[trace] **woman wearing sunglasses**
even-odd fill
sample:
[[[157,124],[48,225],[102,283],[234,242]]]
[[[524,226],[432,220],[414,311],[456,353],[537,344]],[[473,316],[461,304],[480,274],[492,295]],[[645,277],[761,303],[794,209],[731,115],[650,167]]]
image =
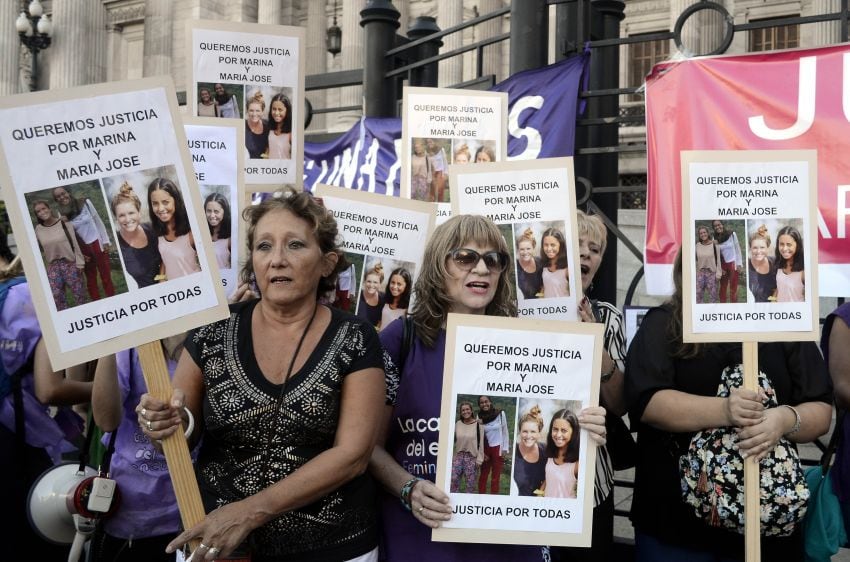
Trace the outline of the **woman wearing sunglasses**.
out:
[[[383,539],[387,561],[417,560],[466,561],[473,558],[484,558],[492,562],[520,560],[527,561],[543,560],[540,547],[432,542],[430,531],[449,519],[452,511],[448,496],[432,484],[436,473],[438,432],[446,339],[445,325],[448,312],[512,317],[516,312],[514,297],[508,281],[508,247],[497,226],[482,216],[462,215],[453,217],[436,229],[426,248],[422,269],[414,287],[416,302],[410,314],[414,338],[404,352],[404,320],[396,320],[379,334],[386,353],[387,379],[398,381],[393,405],[387,407],[387,431],[374,450],[369,469],[389,493],[383,499]],[[604,444],[604,408],[584,410],[579,421]]]

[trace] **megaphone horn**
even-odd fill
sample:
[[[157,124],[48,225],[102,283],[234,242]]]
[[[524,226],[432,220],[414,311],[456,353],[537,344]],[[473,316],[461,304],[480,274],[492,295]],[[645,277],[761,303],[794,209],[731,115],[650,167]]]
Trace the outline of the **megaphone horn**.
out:
[[[67,462],[52,467],[41,474],[30,489],[27,501],[27,515],[31,526],[42,538],[54,544],[68,545],[73,542],[76,532],[73,515],[79,511],[75,506],[75,498],[80,485],[97,475],[97,471],[86,465],[84,473],[79,472],[79,463]]]

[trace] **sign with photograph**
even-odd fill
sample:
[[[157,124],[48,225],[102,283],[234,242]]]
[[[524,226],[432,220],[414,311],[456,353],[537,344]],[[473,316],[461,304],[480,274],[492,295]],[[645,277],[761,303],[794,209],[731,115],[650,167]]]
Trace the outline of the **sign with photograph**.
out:
[[[624,329],[626,341],[626,350],[628,350],[632,340],[640,327],[645,316],[652,307],[647,306],[627,305],[623,307],[624,325]]]
[[[405,316],[410,307],[413,285],[421,270],[426,242],[434,228],[435,208],[434,204],[389,197],[320,184],[313,190],[336,219],[345,255],[350,265],[339,277],[335,294],[326,297],[335,306],[364,319],[380,331],[397,318]]]
[[[54,370],[59,369],[187,330],[226,317],[227,308],[206,226],[198,219],[201,206],[185,136],[176,105],[176,95],[170,79],[158,78],[6,97],[0,100],[0,175],[10,220],[33,295],[33,300]]]
[[[816,151],[810,150],[778,151],[683,151],[681,156],[683,201],[683,308],[685,341],[781,341],[816,340],[818,333],[818,312],[816,202]]]
[[[482,214],[493,220],[502,231],[513,259],[514,273],[510,278],[515,285],[519,315],[564,320],[579,320],[578,305],[582,299],[581,277],[569,273],[580,272],[573,167],[573,158],[552,158],[497,163],[491,166],[455,165],[450,167],[453,214]]]
[[[241,215],[246,199],[242,171],[244,164],[243,154],[244,134],[241,128],[215,119],[184,117],[184,125],[206,221],[209,230],[213,250],[226,296],[230,297],[238,284],[238,276],[241,253],[245,238],[245,230]]]
[[[439,541],[571,546],[590,546],[596,454],[596,447],[577,422],[582,408],[598,405],[603,325],[449,314],[441,411],[436,484],[449,495],[453,511],[451,519],[432,531],[433,540]],[[497,480],[480,494],[474,483],[453,477],[455,442],[475,438],[478,424],[490,447],[498,446],[504,463]],[[469,421],[472,408],[479,418]]]
[[[449,165],[456,164],[502,162],[507,158],[507,118],[508,98],[507,93],[438,88],[406,87],[403,94],[402,128],[401,193],[404,198],[437,203],[437,225],[451,217]]]
[[[193,56],[186,104],[193,116],[244,119],[245,141],[245,184],[275,184],[288,183],[299,187],[303,185],[305,50],[305,29],[297,27],[201,20],[190,20],[187,25],[187,52]]]

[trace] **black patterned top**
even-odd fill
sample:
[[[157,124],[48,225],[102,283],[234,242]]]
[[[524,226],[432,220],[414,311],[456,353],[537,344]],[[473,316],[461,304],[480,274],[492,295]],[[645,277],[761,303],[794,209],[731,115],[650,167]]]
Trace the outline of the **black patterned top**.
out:
[[[351,315],[333,308],[331,321],[317,347],[300,370],[292,374],[286,386],[280,410],[275,407],[282,387],[268,381],[258,367],[253,351],[251,320],[257,300],[232,305],[230,318],[197,329],[187,336],[186,349],[202,371],[205,390],[203,409],[205,431],[196,469],[206,511],[253,495],[284,478],[333,445],[339,416],[342,383],[346,374],[367,368],[383,368],[381,346],[373,327]],[[353,558],[372,550],[377,544],[375,487],[369,473],[357,477],[313,504],[288,512],[253,532],[248,539],[251,549],[262,556],[282,560],[343,560]]]

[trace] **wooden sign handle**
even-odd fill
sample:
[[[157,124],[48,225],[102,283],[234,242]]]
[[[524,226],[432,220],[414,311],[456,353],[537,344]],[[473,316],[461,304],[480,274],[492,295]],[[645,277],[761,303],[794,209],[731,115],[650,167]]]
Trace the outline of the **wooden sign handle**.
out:
[[[163,440],[162,444],[178,505],[184,529],[188,529],[204,519],[205,514],[187,443],[183,433],[178,431]],[[137,349],[144,377],[149,393],[159,400],[170,401],[172,394],[172,387],[161,344],[158,340],[139,346]],[[200,539],[193,539],[190,543],[191,551],[200,544]]]
[[[760,558],[760,484],[759,466],[753,455],[744,460],[745,519],[745,562],[758,562]],[[743,342],[743,361],[744,373],[743,388],[750,390],[758,390],[758,342]]]

